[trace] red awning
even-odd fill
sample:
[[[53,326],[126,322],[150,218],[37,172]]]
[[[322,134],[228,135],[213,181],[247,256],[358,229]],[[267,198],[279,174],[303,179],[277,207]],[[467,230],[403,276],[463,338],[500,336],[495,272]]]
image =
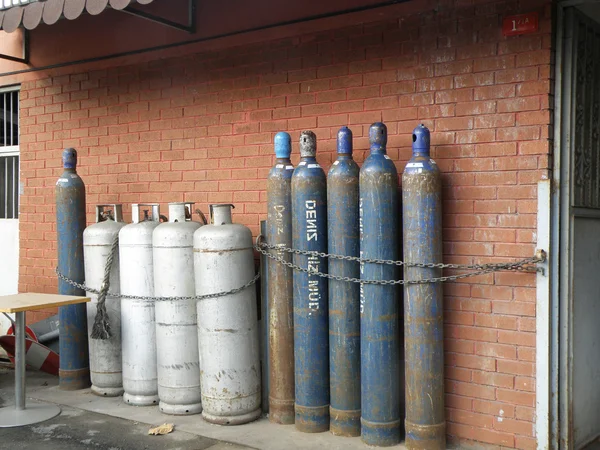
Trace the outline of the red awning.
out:
[[[30,3],[19,6],[11,6],[0,11],[0,29],[10,33],[14,31],[22,25],[26,29],[31,30],[35,28],[42,22],[48,25],[52,25],[63,17],[69,20],[73,20],[82,15],[84,11],[92,15],[98,15],[107,8],[121,10],[135,3],[142,4],[149,4],[154,0],[36,0],[30,0]],[[0,0],[0,8],[3,3]]]

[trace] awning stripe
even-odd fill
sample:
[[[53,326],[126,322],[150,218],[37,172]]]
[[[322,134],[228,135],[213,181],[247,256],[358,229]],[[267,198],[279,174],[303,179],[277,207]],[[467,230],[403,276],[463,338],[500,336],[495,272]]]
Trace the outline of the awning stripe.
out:
[[[85,8],[86,0],[72,0],[65,3],[63,14],[67,20],[73,20],[79,17],[83,12]]]
[[[88,0],[86,4],[86,8],[87,12],[91,15],[97,15],[101,13],[107,6],[108,4],[108,0]]]
[[[47,0],[45,1],[32,2],[21,6],[13,6],[0,11],[0,29],[10,33],[22,26],[29,30],[36,28],[42,22],[48,25],[54,24],[62,17],[73,20],[81,16],[85,10],[91,15],[98,15],[108,7],[120,10],[135,3],[146,5],[150,3],[154,0]]]
[[[131,2],[131,0],[111,0],[109,1],[112,8],[117,9],[123,9],[128,6]]]
[[[64,0],[47,0],[44,4],[42,19],[45,24],[50,25],[54,24],[61,18],[64,7]],[[28,8],[28,6],[22,8]]]
[[[23,7],[14,7],[9,9],[4,12],[4,19],[2,27],[7,33],[14,32],[20,25],[22,20],[23,14]]]
[[[32,29],[38,26],[42,19],[42,15],[44,7],[44,3],[32,3],[29,7],[25,8],[22,21],[23,25],[26,29]]]
[[[23,12],[23,26],[29,30],[31,30],[38,26],[42,20],[42,13],[44,10],[44,3],[32,3],[30,8],[26,8]]]

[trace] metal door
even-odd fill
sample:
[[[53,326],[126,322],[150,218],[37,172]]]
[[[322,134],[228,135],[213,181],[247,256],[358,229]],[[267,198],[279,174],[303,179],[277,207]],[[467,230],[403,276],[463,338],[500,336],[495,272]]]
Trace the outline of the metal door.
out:
[[[561,230],[563,240],[561,268],[565,275],[561,279],[567,281],[561,288],[560,340],[561,352],[561,364],[559,374],[561,389],[560,413],[561,447],[566,448],[580,449],[600,437],[600,328],[598,320],[600,316],[600,25],[571,7],[566,11],[564,83],[563,96],[565,106],[563,120],[568,129],[563,134],[563,180],[567,180],[568,209],[562,217]]]
[[[19,155],[19,91],[14,88],[0,89],[0,248],[2,252],[0,259],[0,296],[18,293],[19,261],[19,175],[20,160]],[[0,314],[0,334],[4,334],[11,324],[5,316]]]

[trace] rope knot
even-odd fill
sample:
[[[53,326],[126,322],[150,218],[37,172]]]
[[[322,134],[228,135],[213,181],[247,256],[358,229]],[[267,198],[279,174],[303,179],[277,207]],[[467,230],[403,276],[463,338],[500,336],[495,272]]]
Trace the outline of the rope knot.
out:
[[[103,281],[102,282],[100,292],[97,299],[97,311],[92,331],[90,335],[91,339],[106,340],[112,336],[108,313],[106,309],[106,299],[110,285],[110,274],[113,262],[118,251],[118,234],[117,234],[112,244],[111,249],[106,262]]]

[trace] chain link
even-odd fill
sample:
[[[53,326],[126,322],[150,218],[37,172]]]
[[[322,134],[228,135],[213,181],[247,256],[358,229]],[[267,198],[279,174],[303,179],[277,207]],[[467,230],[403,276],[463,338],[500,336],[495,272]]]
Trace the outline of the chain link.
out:
[[[533,264],[545,261],[545,252],[540,252],[536,256],[513,262],[470,265],[446,264],[441,263],[437,264],[411,263],[399,261],[363,258],[294,249],[280,245],[271,245],[263,242],[263,236],[259,235],[256,240],[255,249],[263,255],[297,271],[339,281],[377,285],[402,285],[421,284],[452,281],[469,277],[477,276],[504,270],[511,271],[537,272],[539,269],[530,266]],[[442,269],[475,270],[474,272],[462,274],[414,280],[370,280],[334,275],[304,268],[290,262],[264,249],[275,250],[298,255],[313,256],[350,261],[355,261],[361,263],[370,263],[422,268]]]
[[[300,250],[278,245],[268,244],[261,240],[264,236],[258,235],[256,247],[257,247],[280,251],[298,255],[309,256],[317,256],[322,258],[339,259],[339,260],[352,261],[363,263],[369,263],[410,267],[421,268],[433,268],[467,270],[486,270],[492,268],[496,268],[499,270],[526,270],[526,266],[545,261],[545,257],[541,255],[528,258],[515,262],[465,265],[444,263],[415,263],[391,260],[363,258],[343,255],[331,254],[314,251]],[[262,252],[257,248],[257,251]]]
[[[263,235],[258,235],[254,249],[263,255],[297,271],[337,281],[350,282],[368,285],[410,285],[452,281],[491,273],[499,271],[512,271],[535,272],[543,270],[532,266],[537,263],[544,262],[546,258],[545,252],[539,251],[535,256],[517,261],[505,263],[476,264],[470,265],[435,263],[414,263],[391,260],[365,258],[294,249],[280,245],[271,245],[263,241]],[[473,270],[474,272],[415,280],[370,280],[334,275],[314,270],[306,269],[268,251],[265,249],[299,255],[309,256],[367,263],[391,265],[420,268],[439,269]],[[106,293],[106,281],[103,282],[102,289],[98,290],[72,280],[60,273],[57,266],[55,272],[60,279],[72,286],[90,293],[98,295],[104,294],[108,296],[124,299],[148,301],[187,301],[221,297],[238,293],[255,284],[260,277],[260,273],[241,287],[218,293],[195,296],[160,297],[146,296],[140,296],[112,293]],[[110,264],[113,258],[108,258],[107,263],[107,272]]]
[[[201,300],[221,297],[238,293],[255,284],[260,277],[260,271],[252,279],[242,286],[231,290],[212,294],[208,294],[196,296],[182,296],[164,297],[142,296],[129,295],[117,293],[108,293],[107,296],[116,297],[123,299],[147,301],[182,301]],[[93,294],[99,295],[101,291],[76,282],[68,278],[58,271],[58,266],[55,271],[59,278],[70,285]]]

